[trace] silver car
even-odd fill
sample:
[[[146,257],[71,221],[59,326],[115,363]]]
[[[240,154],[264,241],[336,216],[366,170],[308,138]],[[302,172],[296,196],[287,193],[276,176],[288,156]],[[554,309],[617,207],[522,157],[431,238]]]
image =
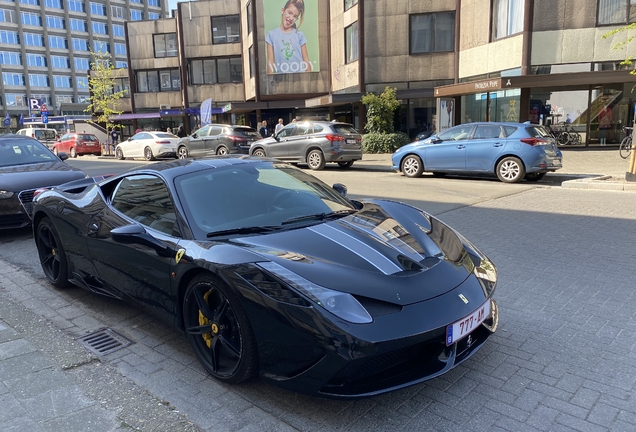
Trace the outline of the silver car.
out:
[[[253,143],[250,148],[250,155],[261,157],[270,157],[293,163],[305,163],[313,170],[322,170],[327,162],[334,162],[344,169],[352,166],[355,160],[362,160],[362,138],[358,131],[352,125],[347,123],[320,121],[303,121],[289,124],[271,137],[259,140]]]

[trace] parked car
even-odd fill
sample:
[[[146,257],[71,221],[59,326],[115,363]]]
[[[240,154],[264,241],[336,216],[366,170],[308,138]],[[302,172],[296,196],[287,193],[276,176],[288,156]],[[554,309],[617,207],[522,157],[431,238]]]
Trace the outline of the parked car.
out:
[[[42,187],[48,187],[87,177],[84,172],[63,162],[69,156],[63,152],[56,156],[40,142],[30,137],[7,134],[0,136],[0,229],[9,229],[25,227],[31,224],[32,201],[35,190]]]
[[[215,124],[209,124],[195,131],[189,136],[180,139],[178,145],[178,157],[181,158],[231,154],[248,154],[250,145],[261,137],[256,130],[248,126]]]
[[[254,142],[250,148],[250,155],[275,158],[293,163],[305,163],[313,170],[323,169],[326,163],[334,162],[344,169],[352,166],[355,160],[362,160],[362,138],[358,131],[352,125],[347,123],[320,121],[304,121],[290,123],[273,136]]]
[[[65,152],[74,158],[86,154],[101,155],[101,146],[99,140],[96,135],[84,133],[66,133],[53,145],[53,153],[57,155],[61,152]]]
[[[34,201],[34,238],[44,274],[56,288],[72,284],[151,309],[184,330],[196,356],[210,376],[228,384],[240,383],[258,373],[265,380],[289,389],[327,397],[346,398],[375,395],[418,383],[445,373],[466,360],[484,345],[498,325],[498,308],[493,296],[497,281],[497,269],[485,255],[449,226],[419,209],[390,200],[353,201],[346,198],[346,188],[338,183],[331,187],[294,166],[271,159],[226,156],[147,165],[100,181],[84,179],[39,194]],[[73,209],[72,219],[59,208]]]
[[[562,167],[562,153],[557,147],[554,139],[543,126],[528,123],[506,123],[487,122],[464,124],[450,128],[428,138],[399,148],[392,156],[393,169],[400,171],[407,177],[420,177],[424,171],[438,175],[451,174],[488,174],[495,175],[503,182],[511,183],[520,181],[524,178],[529,181],[537,181],[543,178],[547,172],[554,172]]]
[[[18,130],[17,135],[30,137],[36,139],[45,145],[51,150],[57,141],[59,134],[57,130],[52,128],[26,128]]]
[[[157,158],[165,158],[176,157],[177,153],[177,144],[180,138],[171,133],[156,131],[142,131],[134,135],[116,146],[115,153],[116,158],[122,160],[128,158],[143,158],[149,161],[155,160]]]

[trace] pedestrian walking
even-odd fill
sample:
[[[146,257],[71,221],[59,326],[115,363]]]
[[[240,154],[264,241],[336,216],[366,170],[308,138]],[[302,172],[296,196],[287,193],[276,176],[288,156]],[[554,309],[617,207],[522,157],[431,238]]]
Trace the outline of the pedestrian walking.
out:
[[[276,135],[282,128],[283,130],[284,125],[283,120],[282,118],[279,118],[277,125],[275,127],[275,131]]]

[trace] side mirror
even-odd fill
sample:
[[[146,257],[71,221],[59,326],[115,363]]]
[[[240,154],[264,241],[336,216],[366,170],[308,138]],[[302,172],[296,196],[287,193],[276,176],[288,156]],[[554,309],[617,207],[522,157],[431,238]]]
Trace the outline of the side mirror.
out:
[[[147,233],[143,226],[136,224],[132,224],[119,227],[111,230],[111,237],[116,242],[124,244],[140,244],[154,249],[160,257],[172,257],[176,252],[166,244]]]
[[[126,140],[128,141],[132,141],[132,137],[130,137]]]
[[[198,135],[196,133],[192,133],[191,137],[196,139],[197,137],[198,139]]]
[[[59,152],[58,154],[58,158],[63,161],[69,159],[69,157],[68,153],[64,152]]]
[[[344,184],[338,183],[334,183],[336,184],[333,184],[332,188],[342,196],[345,197],[347,196],[347,188]]]

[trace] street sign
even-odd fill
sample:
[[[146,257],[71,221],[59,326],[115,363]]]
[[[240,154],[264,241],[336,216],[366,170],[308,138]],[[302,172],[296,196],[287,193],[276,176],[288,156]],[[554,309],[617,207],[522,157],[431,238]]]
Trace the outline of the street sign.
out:
[[[48,113],[49,111],[47,105],[44,103],[42,103],[40,107],[40,112],[43,113]]]
[[[47,124],[49,120],[48,113],[49,112],[42,112],[42,122],[45,124]]]

